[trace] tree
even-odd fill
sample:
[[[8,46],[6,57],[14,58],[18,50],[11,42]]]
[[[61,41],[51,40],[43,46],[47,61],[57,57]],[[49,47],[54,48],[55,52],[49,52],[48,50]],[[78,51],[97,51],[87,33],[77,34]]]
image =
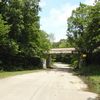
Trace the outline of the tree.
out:
[[[59,48],[69,48],[73,46],[69,43],[68,39],[61,39],[59,42]]]
[[[84,4],[80,4],[80,5],[75,11],[74,9],[71,16],[68,20],[68,27],[67,31],[68,33],[67,35],[71,43],[74,44],[75,47],[81,54],[86,53],[88,58],[90,58],[90,57],[92,54],[95,48],[96,49],[99,45],[100,47],[100,2],[95,2],[97,3],[93,6],[89,6]]]
[[[58,42],[54,42],[53,44],[53,48],[68,48],[73,47],[70,43],[68,39],[62,39]]]
[[[39,51],[38,49],[39,53],[37,54],[41,54],[39,55],[44,56],[44,53],[48,52],[52,46],[50,41],[49,38],[48,40],[49,36],[45,31],[41,30],[40,29],[39,36],[39,45],[38,43]]]
[[[7,43],[8,39],[8,35],[10,27],[11,26],[7,25],[7,22],[3,20],[2,15],[0,15],[0,45],[5,45]]]
[[[95,3],[99,2],[100,0],[95,0]]]
[[[88,20],[89,22],[88,16],[89,10],[91,7],[84,4],[80,4],[80,8],[79,6],[76,10],[73,10],[72,15],[68,20],[68,29],[67,30],[68,34],[67,35],[69,39],[80,52],[86,52],[87,50],[86,51],[86,46],[84,45],[86,45],[85,42],[86,42],[85,39],[85,38],[87,34],[86,29],[88,21],[87,23]]]
[[[7,52],[8,45],[7,45],[9,41],[8,38],[8,34],[10,27],[11,26],[7,25],[7,22],[3,20],[3,18],[1,14],[0,15],[0,70],[2,70],[4,68],[1,66],[3,62],[2,59],[5,52],[6,50]]]
[[[20,40],[20,48],[22,52],[22,54],[25,54],[27,56],[34,56],[38,54],[38,45],[39,31],[40,26],[39,22],[39,18],[38,14],[39,10],[39,6],[38,1],[34,0],[36,1],[32,0],[31,2],[28,0],[23,0],[22,14],[23,18],[23,24],[24,28],[22,30],[22,34]]]
[[[35,65],[35,67],[37,63],[40,67],[41,59],[45,52],[49,50],[51,46],[47,33],[41,30],[40,29],[40,19],[39,14],[38,14],[40,10],[39,5],[40,0],[1,0],[0,5],[0,40],[0,60],[2,60],[4,67],[5,65],[4,70],[7,70],[18,69],[18,68],[16,68],[20,65],[22,66],[19,68],[19,69],[25,69],[23,66],[28,66],[26,65],[33,66],[33,61]],[[18,66],[17,67],[14,67],[13,66],[14,66]],[[35,57],[39,56],[38,57],[38,58]],[[13,67],[10,67],[8,66],[11,66]]]
[[[8,36],[11,43],[9,44],[12,45],[14,48],[15,44],[18,48],[17,53],[22,54],[25,56],[32,56],[37,55],[38,42],[39,34],[39,27],[40,29],[39,18],[38,13],[40,8],[39,7],[39,0],[30,0],[32,1],[26,0],[2,0],[0,3],[0,7],[1,11],[0,11],[3,17],[3,19],[7,21],[10,26],[11,24],[11,26]]]
[[[98,1],[91,9],[89,13],[89,16],[90,20],[88,24],[88,26],[86,30],[88,33],[91,33],[87,35],[88,45],[87,43],[87,48],[91,50],[91,52],[95,51],[93,50],[100,46],[100,2]]]
[[[19,52],[19,44],[18,44],[21,34],[21,33],[23,26],[23,18],[21,9],[22,7],[21,1],[19,0],[15,1],[17,0],[2,0],[0,3],[0,7],[1,11],[0,12],[2,15],[4,20],[7,21],[8,25],[10,25],[11,26],[9,32],[8,33],[8,37],[9,43],[8,44],[11,52],[9,52],[13,54],[12,55],[18,54]]]

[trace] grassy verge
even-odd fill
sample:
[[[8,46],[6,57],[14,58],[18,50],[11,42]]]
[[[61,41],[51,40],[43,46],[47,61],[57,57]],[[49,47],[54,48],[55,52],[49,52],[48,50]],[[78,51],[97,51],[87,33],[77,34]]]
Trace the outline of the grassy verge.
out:
[[[31,73],[41,71],[43,69],[39,70],[33,70],[21,71],[9,72],[0,72],[0,79],[3,78],[5,78],[17,75],[21,75]]]
[[[100,76],[81,76],[83,80],[88,86],[88,91],[93,92],[98,94],[98,99],[95,100],[100,100]]]
[[[80,76],[80,78],[82,78],[84,82],[88,85],[88,90],[92,92],[94,92],[98,94],[99,94],[99,99],[96,100],[100,100],[100,65],[88,65],[90,66],[85,66],[79,69],[74,69],[77,68],[73,66],[74,68],[73,69],[75,73],[73,73]],[[76,67],[77,62],[75,65]]]
[[[88,85],[91,91],[95,92],[100,94],[100,76],[91,76],[87,78],[86,78]]]
[[[81,76],[84,81],[88,86],[89,87],[89,91],[94,92],[98,94],[99,94],[99,99],[96,100],[100,100],[100,65],[92,65],[90,66],[84,67],[79,70],[78,72],[79,76],[80,74]]]

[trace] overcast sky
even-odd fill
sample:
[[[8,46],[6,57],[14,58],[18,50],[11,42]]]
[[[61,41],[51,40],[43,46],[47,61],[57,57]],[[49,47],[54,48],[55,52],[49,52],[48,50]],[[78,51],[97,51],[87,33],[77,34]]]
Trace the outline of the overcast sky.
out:
[[[40,19],[41,29],[47,32],[48,34],[53,33],[55,38],[55,41],[59,41],[61,39],[66,38],[67,22],[68,17],[70,17],[72,10],[79,6],[80,1],[81,2],[87,4],[91,4],[89,5],[93,4],[94,0],[41,0],[40,5],[42,9],[41,13],[40,11],[40,16],[41,18]]]

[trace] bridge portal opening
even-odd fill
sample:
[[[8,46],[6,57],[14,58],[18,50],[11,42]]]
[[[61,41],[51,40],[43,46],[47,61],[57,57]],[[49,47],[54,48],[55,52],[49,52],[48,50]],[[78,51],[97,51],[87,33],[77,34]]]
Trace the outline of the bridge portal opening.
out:
[[[60,62],[68,64],[70,64],[74,55],[78,54],[75,48],[56,48],[52,49],[48,52],[46,61],[46,65],[47,67],[51,67],[53,62]]]

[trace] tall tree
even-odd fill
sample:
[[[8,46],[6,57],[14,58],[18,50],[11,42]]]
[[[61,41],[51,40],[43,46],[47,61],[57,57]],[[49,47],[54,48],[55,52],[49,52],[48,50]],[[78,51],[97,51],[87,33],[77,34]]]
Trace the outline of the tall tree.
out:
[[[0,15],[0,46],[3,45],[5,45],[7,43],[8,39],[8,35],[10,27],[11,26],[7,25],[7,22],[3,20],[2,15]]]
[[[91,9],[89,13],[90,22],[89,20],[88,25],[88,26],[86,30],[88,32],[87,39],[88,41],[87,48],[92,50],[91,51],[91,52],[95,49],[100,46],[100,2],[99,1],[97,2],[96,3]]]
[[[32,1],[26,0],[2,0],[0,3],[1,14],[3,15],[4,20],[6,20],[7,21],[9,25],[11,25],[10,31],[9,34],[9,40],[12,42],[9,44],[14,45],[18,45],[18,53],[20,53],[29,56],[27,55],[33,56],[37,54],[37,49],[39,34],[39,26],[40,28],[39,19],[39,15],[38,17],[39,9],[40,9],[39,6],[39,0],[30,0]]]
[[[67,35],[71,43],[74,44],[75,48],[77,48],[77,50],[81,53],[86,53],[87,55],[87,59],[91,58],[91,56],[93,52],[96,48],[100,46],[100,3],[99,1],[97,2],[92,6],[89,6],[84,4],[80,4],[80,5],[77,9],[73,11],[71,17],[69,17],[68,22],[68,27],[67,31],[68,33]]]
[[[84,42],[83,38],[82,38],[85,33],[85,29],[83,28],[87,27],[87,16],[88,16],[87,12],[88,14],[87,10],[88,6],[83,4],[80,4],[80,8],[79,6],[76,10],[73,10],[72,15],[68,20],[68,29],[67,30],[68,34],[67,35],[69,39],[73,44],[74,42],[75,47],[79,50],[82,51],[84,51],[82,50],[86,48],[83,48]]]
[[[23,27],[23,18],[21,10],[22,7],[21,2],[20,0],[2,0],[0,3],[1,14],[2,14],[4,21],[5,19],[10,26],[11,26],[8,34],[9,41],[9,45],[11,49],[12,47],[11,51],[14,50],[16,51],[11,53],[19,54],[17,53],[19,53],[19,43],[18,45],[20,34],[21,36],[21,31]]]
[[[39,35],[39,39],[38,37],[39,44],[38,45],[39,49],[38,52],[39,50],[38,54],[41,54],[39,55],[44,56],[44,53],[48,52],[52,46],[50,40],[49,41],[49,36],[45,31],[41,30],[40,29]]]
[[[39,31],[40,26],[39,21],[39,15],[38,17],[39,9],[39,5],[37,0],[32,0],[31,2],[28,0],[23,0],[23,4],[22,11],[24,27],[22,31],[21,42],[21,47],[22,47],[21,49],[24,54],[32,56],[37,55],[38,48],[37,44],[38,46]]]

